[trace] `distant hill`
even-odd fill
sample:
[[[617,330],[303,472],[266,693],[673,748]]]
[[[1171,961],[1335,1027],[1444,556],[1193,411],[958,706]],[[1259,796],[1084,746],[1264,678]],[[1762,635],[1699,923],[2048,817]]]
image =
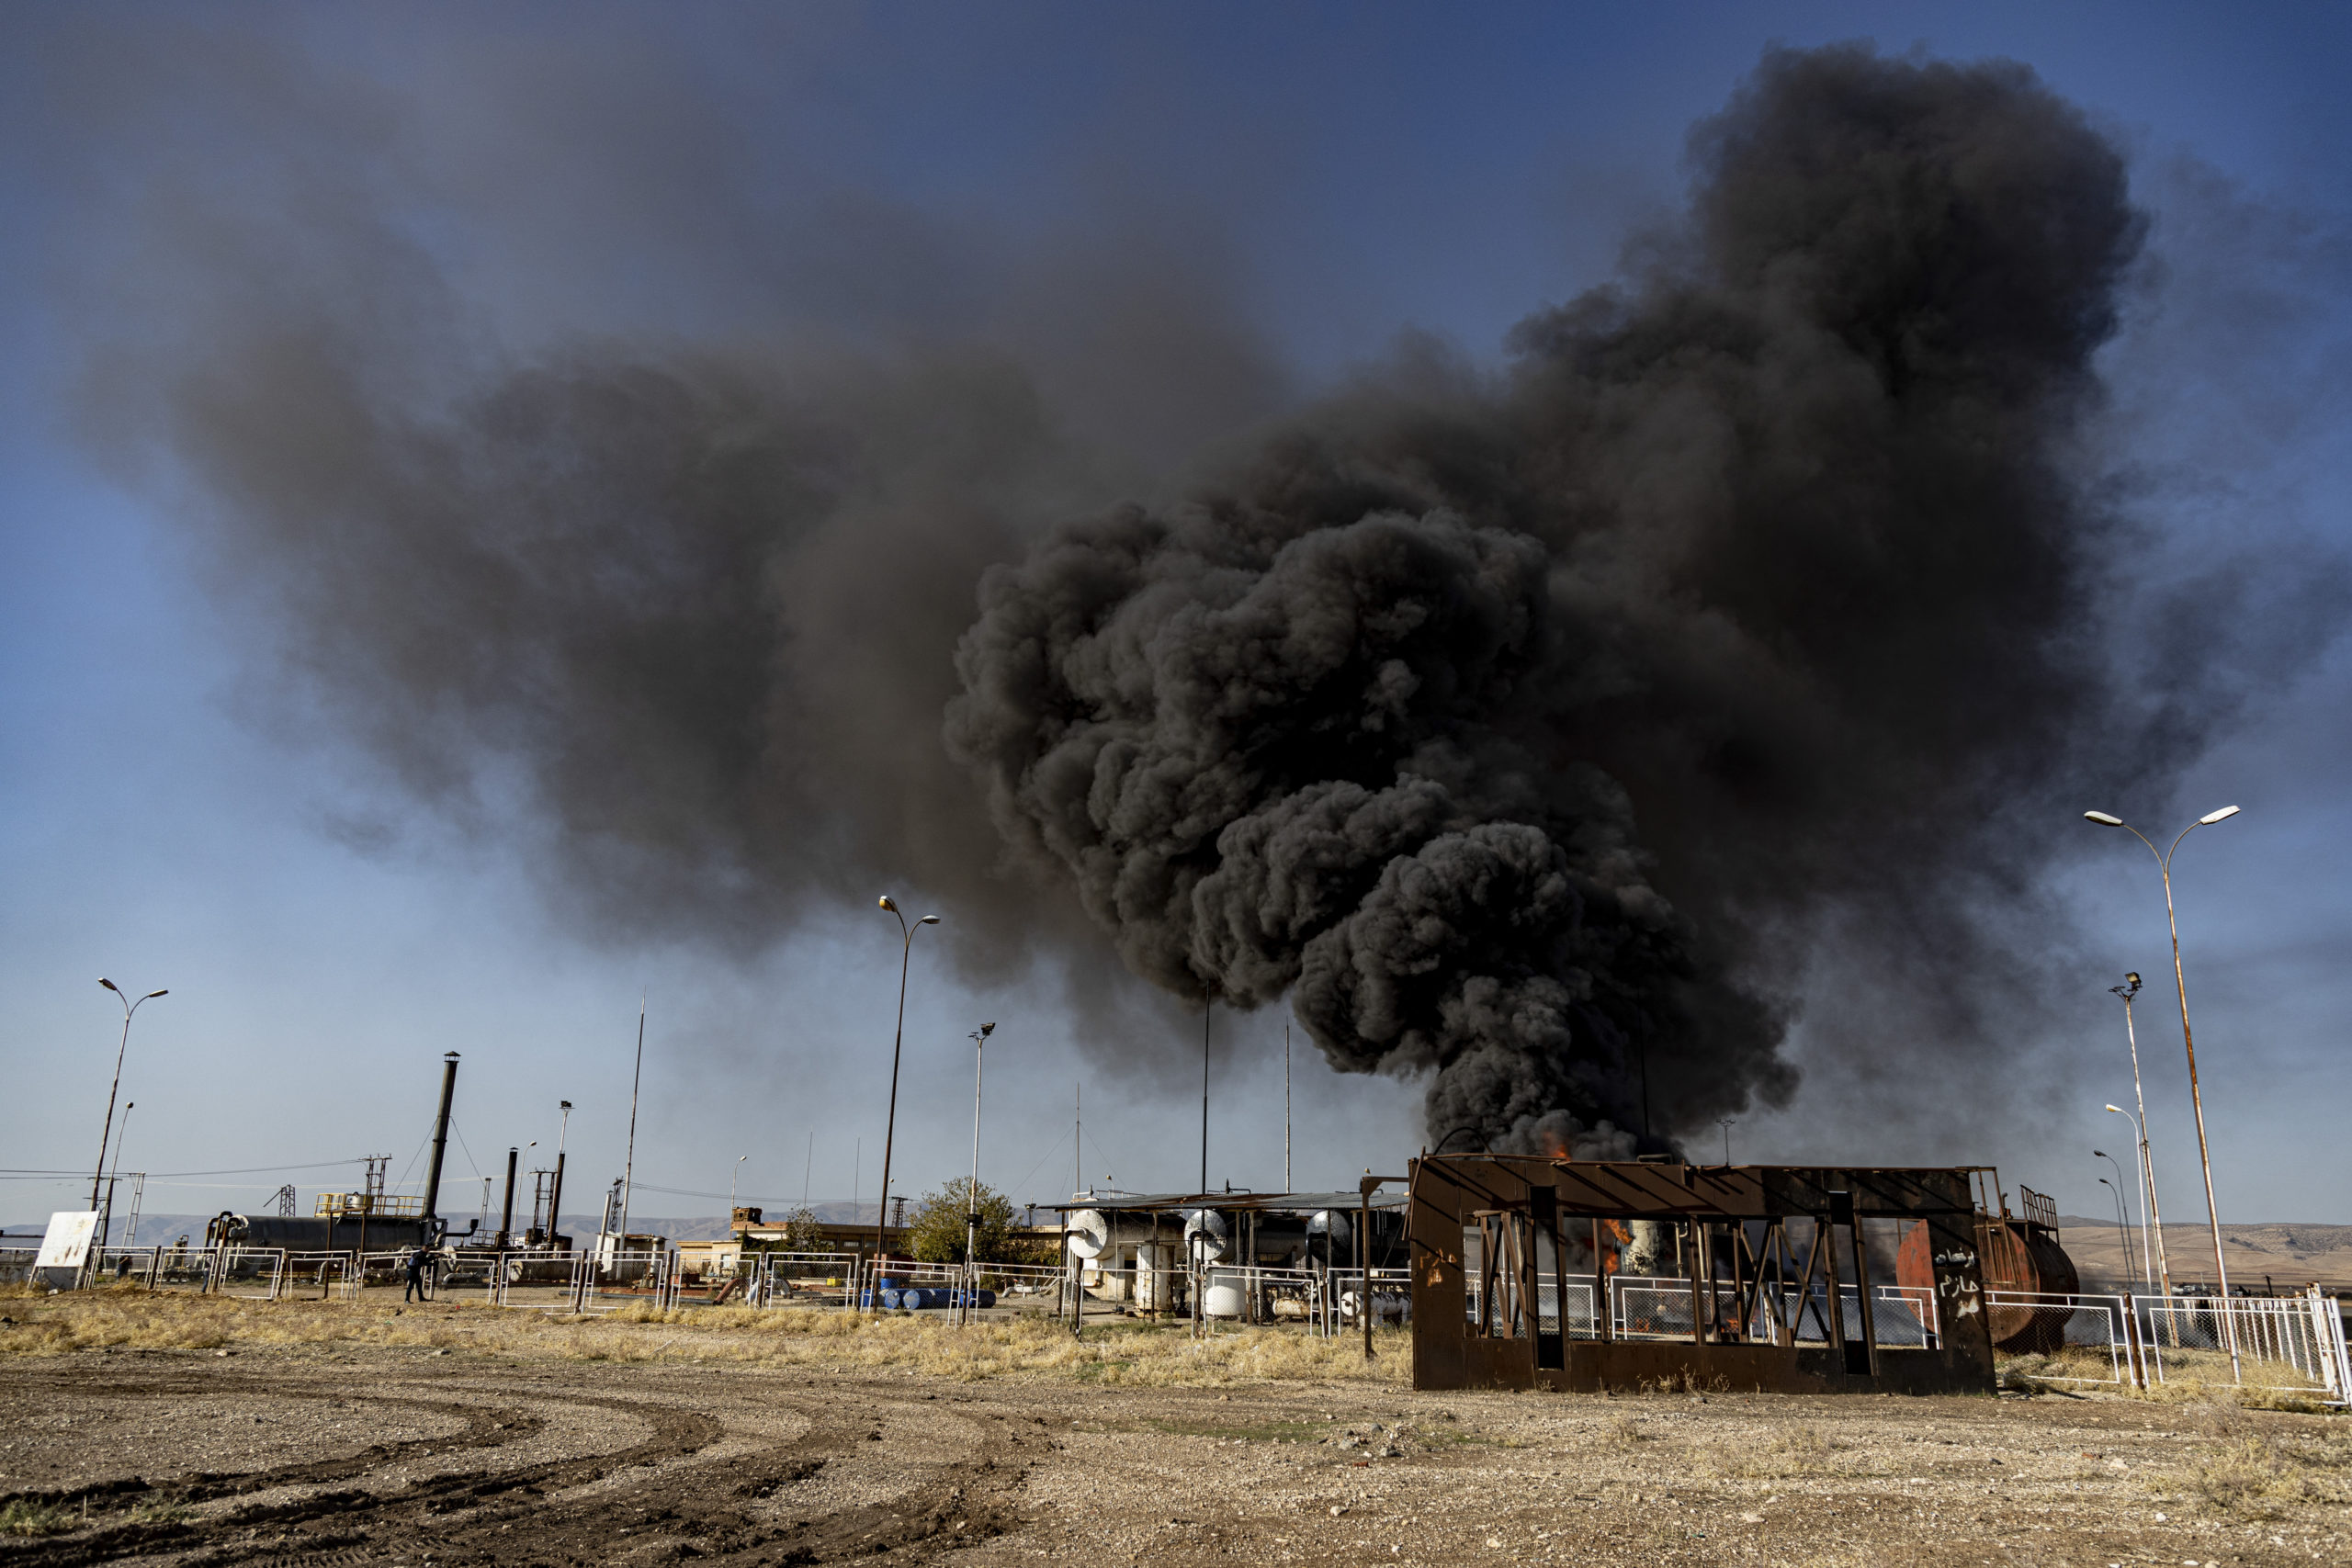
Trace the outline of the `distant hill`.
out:
[[[2352,1287],[2352,1225],[2287,1223],[2223,1224],[2224,1254],[2233,1287],[2261,1288],[2267,1279],[2276,1290],[2300,1289],[2314,1282],[2329,1288]],[[2116,1221],[2062,1215],[2060,1222],[2062,1245],[2075,1261],[2086,1287],[2120,1287],[2127,1277],[2140,1277],[2141,1231],[2135,1226],[2129,1231],[2133,1264],[2127,1269]],[[2213,1271],[2211,1228],[2203,1223],[2167,1223],[2162,1227],[2164,1247],[2176,1287],[2211,1283]]]

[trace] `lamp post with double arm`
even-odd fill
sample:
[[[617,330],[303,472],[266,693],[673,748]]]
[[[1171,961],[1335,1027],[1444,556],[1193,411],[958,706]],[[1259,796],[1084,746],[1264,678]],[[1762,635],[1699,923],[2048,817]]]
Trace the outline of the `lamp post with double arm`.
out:
[[[2198,827],[2215,824],[2239,814],[2241,808],[2233,804],[2205,814],[2181,831],[2167,849],[2159,852],[2148,838],[2113,814],[2095,810],[2084,812],[2085,818],[2099,825],[2122,828],[2146,845],[2157,860],[2164,886],[2188,1073],[2213,1248],[2220,1301],[2219,1314],[2223,1324],[2232,1360],[2233,1381],[2243,1382],[2242,1366],[2229,1303],[2230,1292],[2211,1168],[2208,1139],[2201,1106],[2201,1097],[2180,954],[2176,911],[2169,872],[2171,858],[2186,837]]]
[[[111,1141],[112,1124],[132,1016],[144,1001],[167,995],[165,988],[143,995],[134,1001],[126,997],[110,979],[100,977],[98,984],[117,997],[124,1008],[125,1018],[102,1135],[101,1145],[91,1192],[90,1207],[93,1212],[98,1210],[100,1190],[105,1176],[107,1151]]]

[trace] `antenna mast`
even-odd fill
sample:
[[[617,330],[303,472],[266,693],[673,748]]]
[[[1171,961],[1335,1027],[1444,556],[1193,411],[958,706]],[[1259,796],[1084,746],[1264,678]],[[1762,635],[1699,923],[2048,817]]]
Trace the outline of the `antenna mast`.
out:
[[[640,1021],[632,1085],[631,1108],[622,1196],[620,1230],[622,1249],[627,1247],[627,1226],[633,1178],[634,1133],[637,1117],[646,1019],[646,998],[641,991],[640,1007]]]

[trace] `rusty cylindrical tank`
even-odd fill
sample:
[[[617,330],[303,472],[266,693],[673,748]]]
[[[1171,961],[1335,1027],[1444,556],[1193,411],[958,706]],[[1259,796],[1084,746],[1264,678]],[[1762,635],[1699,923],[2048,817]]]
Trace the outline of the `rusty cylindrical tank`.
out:
[[[1983,1282],[1987,1292],[2074,1295],[2079,1289],[2079,1272],[2052,1235],[2039,1226],[1978,1215]],[[2013,1304],[1988,1304],[1988,1322],[1996,1348],[2011,1353],[2053,1354],[2063,1347],[2064,1314]],[[1923,1220],[1911,1225],[1897,1251],[1897,1281],[1903,1288],[1932,1292],[1935,1282],[1928,1224]]]

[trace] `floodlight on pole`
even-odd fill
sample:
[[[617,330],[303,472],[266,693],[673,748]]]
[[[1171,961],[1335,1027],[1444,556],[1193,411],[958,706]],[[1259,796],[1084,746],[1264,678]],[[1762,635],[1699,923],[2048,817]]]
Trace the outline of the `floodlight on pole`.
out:
[[[967,1196],[967,1235],[966,1264],[967,1280],[959,1310],[959,1321],[968,1323],[976,1318],[979,1274],[976,1243],[980,1218],[978,1174],[981,1109],[982,1059],[985,1042],[997,1025],[990,1021],[967,1035],[975,1043],[975,1114],[971,1174]]]
[[[2224,1310],[2221,1311],[2230,1351],[2234,1382],[2243,1382],[2242,1364],[2233,1316],[2226,1309],[2230,1294],[2225,1258],[2211,1170],[2210,1148],[2201,1105],[2201,1097],[2179,947],[2177,917],[2169,873],[2170,860],[2187,836],[2197,827],[2218,823],[2239,814],[2240,807],[2232,804],[2205,814],[2178,834],[2166,850],[2159,851],[2148,838],[2113,814],[2087,810],[2084,817],[2097,824],[2123,828],[2148,847],[2158,862],[2165,892],[2186,1054],[2216,1269],[2217,1289]]]

